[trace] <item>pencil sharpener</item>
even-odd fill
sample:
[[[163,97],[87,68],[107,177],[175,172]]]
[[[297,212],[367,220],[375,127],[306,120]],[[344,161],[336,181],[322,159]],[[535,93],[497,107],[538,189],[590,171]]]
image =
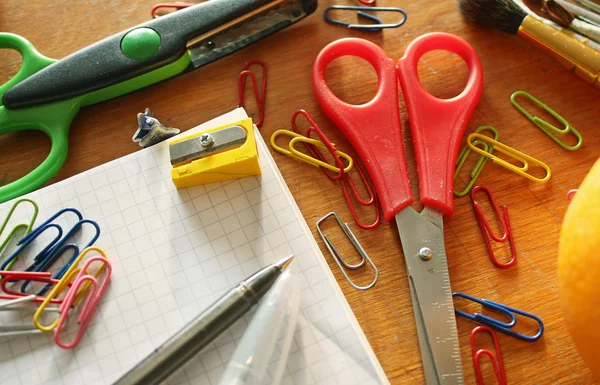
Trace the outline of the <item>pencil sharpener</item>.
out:
[[[177,188],[182,188],[257,175],[261,174],[257,147],[252,119],[248,118],[240,121],[178,138],[169,143],[170,160],[173,167],[171,172],[172,180]]]

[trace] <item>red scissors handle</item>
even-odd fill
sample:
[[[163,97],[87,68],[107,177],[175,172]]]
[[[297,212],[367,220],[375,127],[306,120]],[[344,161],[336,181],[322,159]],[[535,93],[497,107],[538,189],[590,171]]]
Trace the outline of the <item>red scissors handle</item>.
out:
[[[471,45],[457,36],[445,33],[431,33],[419,37],[411,43],[398,63],[397,68],[409,116],[415,150],[419,179],[421,203],[441,211],[445,215],[453,215],[453,176],[460,144],[467,124],[481,96],[483,85],[483,69],[478,55]],[[456,97],[449,99],[440,99],[433,96],[423,87],[418,75],[418,62],[423,55],[433,50],[446,50],[458,55],[468,64],[469,76],[465,89]]]
[[[355,38],[344,38],[336,41],[326,46],[317,57],[313,69],[313,89],[322,109],[351,142],[371,176],[381,202],[386,220],[391,220],[396,213],[413,202],[405,159],[398,106],[398,83],[394,63],[379,46],[366,40]],[[328,64],[335,59],[347,55],[360,57],[368,61],[374,68],[379,78],[377,95],[369,102],[362,105],[351,105],[340,100],[328,87],[325,80],[325,70]]]

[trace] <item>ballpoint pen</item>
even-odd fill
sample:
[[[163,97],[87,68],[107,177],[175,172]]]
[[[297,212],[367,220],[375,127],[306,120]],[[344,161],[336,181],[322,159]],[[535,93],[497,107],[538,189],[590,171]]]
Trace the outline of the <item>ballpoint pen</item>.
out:
[[[258,271],[231,289],[199,315],[118,380],[114,385],[152,385],[160,383],[173,373],[245,314],[269,291],[277,279],[293,260],[294,256],[289,256]]]
[[[279,362],[278,366],[285,365],[291,343],[285,343],[293,337],[299,308],[299,287],[295,276],[286,270],[278,279],[261,304],[239,343],[220,380],[219,385],[258,385],[264,383],[264,378],[273,355],[274,350],[280,338],[282,330],[286,328],[284,341],[280,346],[277,358]],[[278,384],[281,379],[275,378],[278,371],[275,369],[275,374],[270,383],[274,385]]]

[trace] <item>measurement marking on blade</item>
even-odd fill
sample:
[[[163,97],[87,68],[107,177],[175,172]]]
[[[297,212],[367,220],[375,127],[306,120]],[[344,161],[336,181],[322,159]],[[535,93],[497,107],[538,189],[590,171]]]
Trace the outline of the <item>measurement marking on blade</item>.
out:
[[[454,373],[448,373],[442,374],[442,377],[453,377],[460,376],[463,374],[456,372]]]

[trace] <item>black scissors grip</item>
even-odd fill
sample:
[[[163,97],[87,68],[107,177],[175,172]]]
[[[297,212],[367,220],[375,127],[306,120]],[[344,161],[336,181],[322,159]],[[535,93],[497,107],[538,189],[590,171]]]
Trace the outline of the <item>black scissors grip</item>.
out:
[[[2,104],[9,109],[25,108],[67,99],[89,93],[136,77],[162,67],[179,59],[186,52],[186,46],[189,41],[272,1],[273,0],[211,0],[147,22],[107,38],[72,54],[52,64],[20,82],[6,92],[2,99]]]

